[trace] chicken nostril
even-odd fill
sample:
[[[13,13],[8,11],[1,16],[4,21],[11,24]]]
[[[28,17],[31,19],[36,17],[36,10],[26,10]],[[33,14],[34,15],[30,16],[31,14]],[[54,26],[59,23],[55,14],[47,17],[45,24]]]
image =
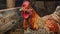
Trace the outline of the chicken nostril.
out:
[[[27,14],[29,14],[29,12],[27,11],[24,12]]]
[[[28,11],[21,11],[21,13],[30,14]]]

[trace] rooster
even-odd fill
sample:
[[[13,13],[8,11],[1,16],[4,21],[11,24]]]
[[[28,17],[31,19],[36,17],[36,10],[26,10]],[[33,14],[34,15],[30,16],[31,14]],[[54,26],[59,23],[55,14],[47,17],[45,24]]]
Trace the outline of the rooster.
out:
[[[47,27],[45,28],[53,32],[56,32],[57,27],[58,29],[57,21],[53,18],[55,17],[50,17],[53,15],[49,15],[49,16],[45,18],[46,17],[41,18],[36,12],[29,4],[29,1],[24,1],[21,7],[20,11],[23,11],[21,13],[21,17],[24,18],[23,27],[26,31],[28,23],[29,25],[29,27],[33,30],[37,30],[42,27],[42,25],[45,27]],[[43,22],[45,24],[39,24]]]

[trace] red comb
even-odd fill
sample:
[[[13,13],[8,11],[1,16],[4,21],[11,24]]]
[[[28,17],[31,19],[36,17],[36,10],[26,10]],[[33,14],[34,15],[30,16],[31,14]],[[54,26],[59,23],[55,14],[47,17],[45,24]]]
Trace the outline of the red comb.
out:
[[[24,1],[22,5],[22,8],[26,8],[29,4],[29,1]]]

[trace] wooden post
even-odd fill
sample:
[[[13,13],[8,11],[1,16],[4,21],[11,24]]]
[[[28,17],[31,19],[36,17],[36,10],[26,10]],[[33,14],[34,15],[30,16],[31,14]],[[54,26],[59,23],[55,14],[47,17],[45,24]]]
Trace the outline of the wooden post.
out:
[[[2,32],[0,32],[0,34],[2,34]]]
[[[7,2],[7,8],[13,8],[15,5],[15,0],[6,0]]]

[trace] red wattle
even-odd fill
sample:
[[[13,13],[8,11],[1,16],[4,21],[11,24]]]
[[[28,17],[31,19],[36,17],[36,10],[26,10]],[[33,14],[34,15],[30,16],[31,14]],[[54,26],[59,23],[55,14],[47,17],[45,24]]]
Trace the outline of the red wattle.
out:
[[[22,11],[21,16],[22,18],[27,19],[29,16],[29,14],[27,14],[23,12]]]

